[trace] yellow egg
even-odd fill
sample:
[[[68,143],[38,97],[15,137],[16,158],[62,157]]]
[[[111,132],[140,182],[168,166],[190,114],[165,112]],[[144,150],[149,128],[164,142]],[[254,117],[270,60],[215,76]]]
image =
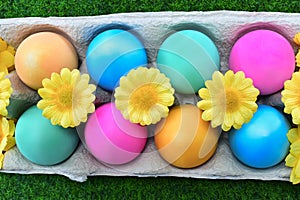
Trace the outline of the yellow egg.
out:
[[[15,66],[17,74],[24,83],[31,88],[36,90],[42,87],[42,80],[45,78],[50,78],[53,72],[60,73],[61,69],[64,68],[74,69],[78,68],[78,57],[75,49],[71,42],[61,35],[53,32],[40,32],[31,35],[23,40],[19,46],[16,51],[15,60]]]
[[[217,129],[211,128],[210,123],[202,120],[201,115],[202,111],[193,105],[180,105],[182,106],[177,106],[170,110],[168,117],[160,122],[156,127],[154,139],[157,148],[162,158],[163,158],[168,162],[173,165],[180,168],[193,168],[201,165],[210,159],[213,155],[216,149],[220,133]]]

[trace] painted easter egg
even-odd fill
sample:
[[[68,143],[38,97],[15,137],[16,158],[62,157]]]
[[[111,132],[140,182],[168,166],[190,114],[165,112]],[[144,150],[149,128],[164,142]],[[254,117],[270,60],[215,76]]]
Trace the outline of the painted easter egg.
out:
[[[219,133],[217,129],[211,128],[210,123],[202,120],[201,115],[202,111],[193,105],[180,105],[182,106],[177,106],[171,109],[169,115],[157,125],[154,138],[157,149],[162,158],[174,166],[181,168],[193,168],[201,165],[209,160],[213,155],[217,147]]]
[[[294,51],[288,40],[279,33],[269,30],[256,30],[247,33],[238,39],[231,50],[229,60],[229,66],[234,72],[243,71],[246,77],[252,79],[254,86],[260,90],[260,94],[265,95],[271,94],[276,92],[283,88],[285,81],[291,78],[295,68],[295,58]]]
[[[219,55],[218,50],[213,41],[206,35],[198,31],[192,30],[183,30],[175,33],[171,35],[163,42],[158,51],[157,58],[157,66],[160,71],[170,78],[171,83],[174,88],[176,92],[186,94],[193,94],[197,92],[200,88],[204,87],[205,81],[211,79],[212,75],[214,71],[219,70],[220,66],[220,59]]]
[[[129,72],[130,70],[138,67],[147,65],[147,57],[146,52],[143,45],[139,39],[133,34],[128,31],[119,29],[110,29],[112,30],[107,30],[97,35],[91,42],[88,47],[86,54],[86,62],[88,71],[94,81],[96,81],[100,87],[104,89],[112,92],[117,85],[120,78],[121,77]]]
[[[54,165],[59,163],[65,160],[72,155],[78,144],[79,138],[76,129],[72,128],[64,128],[60,126],[55,126],[51,124],[50,120],[42,116],[42,110],[39,109],[34,105],[24,112],[20,117],[17,122],[15,132],[16,144],[21,154],[26,158],[32,162],[39,165]]]
[[[102,162],[109,164],[118,165],[127,163],[131,161],[137,157],[143,150],[145,146],[147,139],[148,134],[146,127],[131,123],[127,120],[125,120],[119,110],[116,109],[114,103],[107,103],[97,108],[95,112],[90,116],[85,127],[84,134],[84,142],[87,148],[92,155],[97,159]]]
[[[52,32],[39,32],[29,36],[23,40],[19,46],[16,51],[15,60],[15,65],[16,71],[19,77],[25,84],[31,88],[36,90],[42,87],[42,80],[45,78],[50,78],[53,72],[60,73],[61,69],[64,68],[74,69],[78,68],[78,58],[76,50],[69,40],[63,36],[59,34]]]
[[[264,105],[259,105],[257,110],[254,114],[252,119],[247,123],[242,126],[242,128],[237,130],[233,129],[229,132],[229,139],[230,147],[232,151],[236,158],[246,165],[256,168],[266,168],[274,166],[282,161],[286,156],[289,150],[289,143],[288,139],[286,135],[290,128],[290,124],[283,114],[274,108],[270,106]]]

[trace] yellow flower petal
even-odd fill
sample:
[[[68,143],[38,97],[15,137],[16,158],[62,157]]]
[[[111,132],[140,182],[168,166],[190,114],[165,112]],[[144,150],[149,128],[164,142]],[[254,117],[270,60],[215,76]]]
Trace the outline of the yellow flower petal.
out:
[[[300,183],[300,177],[297,177],[295,173],[295,168],[293,168],[290,175],[290,182],[294,183],[292,184],[296,184]]]
[[[0,152],[1,154],[3,150],[6,150],[6,145],[7,147],[8,142],[12,142],[10,141],[8,141],[8,138],[11,138],[14,133],[14,124],[13,126],[11,121],[10,123],[5,117],[0,117]],[[13,145],[15,144],[9,143],[9,145]],[[10,140],[12,139],[9,139]]]
[[[298,51],[295,58],[296,58],[296,66],[299,67],[300,67],[300,50],[298,50]]]
[[[115,89],[115,93],[114,95],[116,108],[120,110],[122,114],[125,119],[129,119],[133,123],[138,123],[142,125],[148,125],[157,123],[162,118],[166,117],[169,111],[168,106],[171,106],[174,102],[174,90],[171,86],[169,79],[157,69],[153,68],[139,67],[139,68],[131,70],[127,75],[120,78],[120,85]]]
[[[4,149],[4,151],[8,151],[9,150],[16,145],[16,142],[14,137],[8,137],[7,139],[7,143]]]
[[[14,64],[14,57],[10,52],[6,51],[2,51],[1,53],[0,51],[0,60],[1,64],[4,64],[7,68],[13,66]]]
[[[202,98],[204,100],[210,99],[211,97],[208,89],[204,88],[201,88],[198,92],[198,93],[201,99]]]
[[[300,141],[297,141],[293,143],[290,145],[290,153],[294,155],[295,156],[300,156]]]
[[[8,45],[6,41],[4,41],[1,37],[0,39],[0,52],[5,51],[7,49]]]
[[[203,110],[206,110],[212,107],[212,102],[207,100],[201,100],[203,101],[199,101],[197,104],[197,107]]]
[[[291,154],[289,154],[285,159],[285,165],[289,167],[293,167],[296,166],[298,159],[299,158],[297,158]]]
[[[300,33],[298,33],[294,36],[293,41],[296,43],[294,44],[300,45]]]
[[[16,52],[14,47],[13,47],[9,45],[6,50],[13,55],[15,55],[15,51]]]
[[[294,143],[295,142],[300,138],[298,132],[299,131],[298,128],[293,128],[289,130],[287,134],[288,139],[290,143]]]
[[[297,125],[300,124],[300,107],[297,107],[293,109],[291,113],[292,117],[292,119],[293,123]]]
[[[6,76],[8,73],[8,68],[5,64],[0,62],[0,72],[3,72]]]
[[[300,162],[297,162],[295,167],[293,168],[295,169],[294,173],[296,177],[300,178]]]
[[[67,68],[63,68],[60,73],[52,73],[51,79],[45,79],[42,81],[43,87],[38,90],[38,94],[43,98],[38,102],[37,107],[43,110],[43,116],[51,120],[52,125],[59,125],[65,128],[78,126],[82,122],[86,122],[87,118],[87,114],[95,111],[95,107],[93,103],[95,99],[95,95],[92,93],[96,90],[96,86],[89,84],[89,76],[86,74],[80,75],[79,70],[75,69],[71,71]]]
[[[295,125],[300,124],[300,90],[299,86],[300,82],[300,72],[297,72],[293,73],[291,80],[289,80],[285,81],[283,91],[281,92],[282,96],[282,101],[284,104],[284,112],[288,114],[292,114],[292,120]]]
[[[0,72],[0,113],[2,116],[6,116],[8,113],[6,109],[6,108],[9,104],[9,99],[12,93],[11,83],[9,79],[4,76],[6,75],[2,72]]]
[[[0,169],[4,168],[3,167],[3,164],[4,156],[1,152],[0,157]]]

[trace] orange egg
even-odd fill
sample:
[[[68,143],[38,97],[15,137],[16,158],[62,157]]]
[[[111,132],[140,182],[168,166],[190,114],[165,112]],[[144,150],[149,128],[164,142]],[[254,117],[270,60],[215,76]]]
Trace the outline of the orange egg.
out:
[[[15,60],[15,66],[17,74],[24,83],[31,88],[36,90],[42,87],[42,80],[45,78],[50,78],[52,72],[60,73],[61,69],[64,68],[74,69],[78,68],[78,57],[75,49],[73,45],[66,38],[59,34],[52,32],[40,32],[31,35],[23,40],[19,46],[16,51]]]
[[[168,162],[173,165],[180,168],[194,168],[208,161],[213,155],[216,149],[220,133],[217,129],[211,128],[210,123],[202,120],[201,115],[202,111],[193,105],[180,105],[182,106],[177,106],[170,110],[168,117],[160,122],[159,123],[156,128],[154,138],[156,146],[162,158],[163,158]]]

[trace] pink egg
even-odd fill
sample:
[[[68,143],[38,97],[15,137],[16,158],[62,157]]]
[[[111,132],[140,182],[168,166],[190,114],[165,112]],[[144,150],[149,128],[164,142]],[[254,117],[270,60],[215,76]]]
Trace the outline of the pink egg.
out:
[[[95,112],[90,116],[86,124],[84,134],[86,146],[91,154],[100,161],[104,162],[108,164],[124,164],[129,162],[136,158],[143,150],[145,146],[147,139],[148,134],[147,132],[147,128],[139,125],[138,124],[134,124],[123,118],[121,113],[115,107],[115,103],[107,103],[97,108]]]
[[[291,45],[285,37],[278,33],[270,30],[256,30],[248,33],[239,38],[232,48],[229,59],[229,68],[235,72],[239,71],[243,71],[246,77],[251,78],[255,87],[257,87],[262,95],[266,95],[274,93],[282,89],[286,80],[290,79],[295,68],[295,56],[294,51]]]

